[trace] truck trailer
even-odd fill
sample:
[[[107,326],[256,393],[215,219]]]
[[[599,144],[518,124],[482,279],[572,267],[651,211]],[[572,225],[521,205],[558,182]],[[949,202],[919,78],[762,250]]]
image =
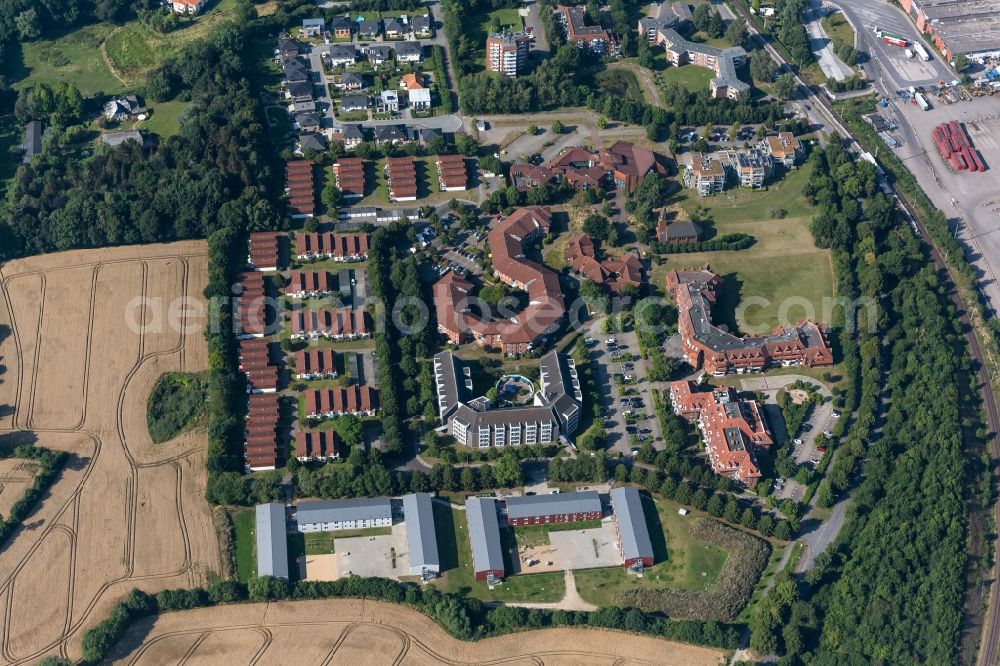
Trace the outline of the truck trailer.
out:
[[[924,61],[929,61],[930,57],[929,53],[923,45],[915,42],[912,48],[920,58]]]

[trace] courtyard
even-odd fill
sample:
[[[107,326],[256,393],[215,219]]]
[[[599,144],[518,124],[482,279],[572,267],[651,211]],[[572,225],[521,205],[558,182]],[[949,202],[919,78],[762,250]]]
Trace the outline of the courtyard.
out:
[[[566,529],[571,523],[513,529],[517,546],[517,561],[512,561],[514,574],[522,574],[619,566],[622,562],[613,519],[609,517],[601,521],[599,526],[582,529]],[[588,521],[585,525],[591,526],[595,521]]]

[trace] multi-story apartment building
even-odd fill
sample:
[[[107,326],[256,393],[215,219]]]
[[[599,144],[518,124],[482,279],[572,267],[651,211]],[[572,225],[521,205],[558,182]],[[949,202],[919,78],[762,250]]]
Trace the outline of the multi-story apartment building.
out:
[[[491,34],[487,37],[486,46],[486,70],[493,72],[498,72],[510,77],[515,77],[526,67],[530,45],[531,37],[523,32],[510,33],[505,32]]]
[[[726,172],[722,163],[719,159],[700,153],[691,153],[685,166],[684,177],[685,186],[696,190],[700,196],[707,196],[724,191],[726,183]]]

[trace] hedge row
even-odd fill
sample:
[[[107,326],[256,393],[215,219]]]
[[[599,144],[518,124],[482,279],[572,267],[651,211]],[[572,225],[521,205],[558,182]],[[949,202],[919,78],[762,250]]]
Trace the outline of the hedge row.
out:
[[[6,517],[0,517],[0,548],[4,545],[29,515],[59,475],[68,456],[66,452],[48,450],[44,448],[27,445],[15,447],[12,451],[0,451],[0,458],[13,458],[30,459],[36,461],[39,467],[32,484],[13,505]]]
[[[258,577],[245,584],[234,581],[219,580],[205,588],[165,590],[153,596],[137,589],[113,607],[108,617],[84,635],[83,648],[85,663],[95,664],[110,656],[111,650],[135,621],[164,612],[179,611],[230,603],[337,598],[363,598],[406,605],[427,615],[456,639],[469,641],[530,629],[560,626],[586,626],[628,631],[672,640],[732,650],[738,643],[743,627],[711,621],[675,621],[663,616],[645,614],[637,609],[606,607],[593,612],[515,608],[506,606],[488,608],[480,600],[443,593],[432,587],[424,589],[413,583],[403,583],[387,579],[350,576],[331,582],[301,581],[292,586],[282,579]]]
[[[650,244],[651,251],[658,254],[685,253],[712,251],[736,251],[751,247],[755,241],[754,237],[744,233],[734,233],[721,236],[719,238],[695,243],[677,244],[662,243],[657,241]]]

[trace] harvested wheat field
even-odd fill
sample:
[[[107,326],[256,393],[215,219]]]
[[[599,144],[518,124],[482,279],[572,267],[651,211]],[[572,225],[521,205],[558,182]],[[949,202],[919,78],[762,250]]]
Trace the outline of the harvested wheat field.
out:
[[[18,533],[0,551],[0,663],[33,663],[50,654],[79,659],[82,633],[104,618],[113,604],[133,586],[149,591],[205,584],[209,574],[221,570],[220,554],[204,493],[206,440],[203,433],[188,432],[174,440],[154,446],[146,428],[146,400],[159,374],[170,371],[200,371],[207,368],[202,292],[207,280],[207,253],[203,241],[68,252],[9,262],[0,269],[0,358],[5,369],[0,379],[0,441],[11,446],[24,442],[70,453],[69,461],[58,480]],[[8,497],[15,460],[0,465],[0,507],[17,500]]]
[[[323,600],[225,606],[167,614],[135,624],[110,655],[111,664],[149,666],[168,664],[231,666],[247,664],[333,664],[375,666],[402,664],[417,666],[484,664],[567,666],[627,665],[654,664],[662,666],[717,666],[724,659],[721,651],[601,629],[580,628],[531,631],[470,643],[454,640],[422,613],[398,605],[360,600]]]

